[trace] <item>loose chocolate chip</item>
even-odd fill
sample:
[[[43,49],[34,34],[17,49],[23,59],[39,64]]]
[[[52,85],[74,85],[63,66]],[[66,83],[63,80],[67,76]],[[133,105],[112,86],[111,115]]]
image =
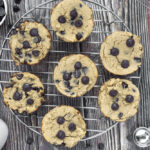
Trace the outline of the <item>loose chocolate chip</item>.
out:
[[[57,123],[61,125],[61,123],[62,125],[65,121],[64,117],[58,117],[57,122]]]
[[[114,56],[117,56],[119,53],[119,49],[117,48],[113,48],[110,50],[110,54]]]
[[[20,11],[20,8],[19,7],[15,5],[14,7],[13,5],[13,10],[15,13]]]
[[[118,115],[118,118],[121,119],[123,115],[124,114],[120,112]]]
[[[135,43],[134,39],[133,38],[129,38],[126,42],[126,45],[129,47],[133,47]]]
[[[38,57],[40,53],[40,51],[38,50],[33,50],[32,53],[35,57]]]
[[[34,102],[34,100],[30,98],[31,99],[27,99],[27,103],[28,105],[32,105]]]
[[[87,85],[89,82],[89,77],[88,76],[84,76],[84,78],[83,76],[81,80],[83,84]]]
[[[82,73],[78,70],[75,70],[73,73],[74,77],[76,78],[80,78],[81,74]]]
[[[13,99],[17,101],[21,100],[23,95],[17,91],[16,91],[13,96]]]
[[[20,4],[21,2],[21,0],[15,0],[13,1],[17,4]]]
[[[35,43],[40,43],[41,42],[41,38],[42,37],[38,36],[34,38],[33,41]]]
[[[76,35],[76,39],[79,40],[83,37],[81,33],[77,33]]]
[[[30,45],[31,44],[27,41],[24,41],[23,44],[23,48],[26,49],[31,48]]]
[[[134,56],[134,60],[138,63],[140,63],[141,62],[141,58],[135,57]]]
[[[13,87],[14,83],[10,83],[6,84],[5,88],[9,88]]]
[[[38,30],[37,28],[32,28],[30,31],[30,35],[33,36],[38,36],[39,35]]]
[[[33,138],[32,137],[28,137],[26,143],[30,145],[33,143]]]
[[[75,26],[78,28],[82,26],[83,24],[84,23],[80,20],[78,20],[75,22]]]
[[[132,103],[134,99],[135,98],[131,95],[127,95],[125,99],[127,101],[125,102]]]
[[[58,22],[63,23],[67,22],[66,21],[66,18],[63,16],[59,16],[58,21]]]
[[[54,81],[57,83],[58,83],[61,81],[59,80]]]
[[[71,77],[72,73],[69,73],[65,72],[63,76],[63,79],[67,81],[71,79]]]
[[[109,95],[113,97],[115,97],[118,93],[118,91],[116,90],[110,90]]]
[[[111,109],[115,111],[119,109],[119,105],[117,103],[113,103],[111,106]]]
[[[87,67],[83,67],[82,70],[82,71],[85,75],[86,73],[87,75],[88,69]]]
[[[77,9],[73,9],[70,13],[71,20],[74,20],[78,15],[77,11],[75,10]]]
[[[62,35],[65,35],[65,31],[60,31],[61,36]]]
[[[6,16],[5,15],[5,9],[2,7],[0,7],[0,17]]]
[[[80,7],[82,7],[82,4],[79,4]]]
[[[69,130],[71,131],[75,131],[76,129],[76,125],[74,123],[70,123],[68,127]]]
[[[56,137],[62,140],[66,137],[64,136],[66,136],[64,131],[60,130],[59,130],[56,136],[58,136]]]
[[[22,88],[23,88],[24,91],[27,92],[31,90],[32,88],[30,84],[26,83],[25,83]]]
[[[22,74],[17,74],[16,77],[19,81],[20,80],[22,79],[24,75]]]
[[[98,146],[99,150],[103,150],[104,148],[104,144],[103,143],[99,143]]]
[[[82,65],[81,62],[80,63],[79,61],[75,63],[74,68],[77,69],[81,69]]]
[[[24,36],[25,31],[20,31],[20,34]]]
[[[128,68],[129,66],[129,61],[127,60],[123,60],[121,63],[121,67],[124,68]]]
[[[128,88],[128,84],[124,82],[122,82],[122,87],[124,88]]]

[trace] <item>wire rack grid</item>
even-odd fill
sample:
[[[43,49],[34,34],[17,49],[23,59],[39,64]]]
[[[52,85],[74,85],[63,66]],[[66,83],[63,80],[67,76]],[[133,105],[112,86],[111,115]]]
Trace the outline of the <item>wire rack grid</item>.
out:
[[[0,89],[2,93],[4,84],[7,83],[10,77],[13,73],[22,71],[34,73],[40,77],[46,89],[45,94],[47,100],[45,104],[41,106],[37,112],[31,115],[22,114],[18,114],[11,110],[10,110],[16,117],[21,123],[37,134],[41,135],[41,121],[44,115],[50,110],[56,106],[61,104],[70,105],[80,110],[86,122],[87,126],[87,132],[86,137],[81,141],[84,141],[95,138],[105,133],[111,129],[119,123],[110,120],[102,115],[98,106],[97,101],[97,97],[99,90],[101,84],[110,78],[116,77],[105,70],[102,65],[99,58],[99,52],[100,46],[105,37],[115,31],[118,30],[130,31],[128,27],[124,23],[116,14],[104,6],[91,0],[83,0],[87,5],[92,8],[93,12],[94,22],[95,20],[95,26],[91,35],[87,40],[81,43],[66,43],[57,38],[55,34],[50,25],[50,13],[55,4],[59,2],[59,0],[50,0],[37,6],[26,13],[14,24],[12,28],[7,35],[3,43],[2,48],[0,52]],[[79,53],[87,55],[94,61],[98,69],[99,73],[98,79],[97,83],[92,90],[85,95],[80,98],[68,98],[58,93],[54,85],[52,77],[54,68],[62,56]],[[46,59],[42,61],[39,65],[33,66],[28,66],[24,65],[20,66],[16,66],[11,58],[9,45],[9,41],[11,34],[15,28],[19,25],[19,23],[26,20],[34,20],[43,23],[48,28],[52,35],[53,39],[52,48]],[[131,75],[124,77],[131,80],[138,86],[140,79],[140,73],[141,73],[140,69],[138,71]]]

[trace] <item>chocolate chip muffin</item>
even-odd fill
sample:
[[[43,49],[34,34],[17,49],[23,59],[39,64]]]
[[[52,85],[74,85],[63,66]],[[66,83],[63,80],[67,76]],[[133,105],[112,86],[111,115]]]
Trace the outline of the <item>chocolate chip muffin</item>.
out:
[[[95,84],[97,80],[98,74],[98,72],[96,66],[87,56],[79,54],[76,54],[72,55],[66,56],[61,59],[56,67],[55,66],[54,73],[54,83],[57,88],[62,94],[67,96],[70,97],[79,97],[83,95],[91,89]]]
[[[9,82],[5,87],[3,91],[4,102],[9,108],[13,110],[18,111],[18,113],[25,113],[29,114],[37,110],[45,100],[44,101],[43,95],[44,97],[44,87],[39,78],[36,76],[30,73],[26,72],[22,72],[14,74],[12,77],[11,77]]]
[[[137,112],[138,107],[140,99],[140,94],[138,89],[131,81],[123,79],[115,79],[113,78],[103,84],[100,90],[98,101],[100,108],[103,114],[113,120],[116,121],[120,122],[125,121],[135,115]]]
[[[51,25],[54,31],[56,31],[56,35],[66,42],[80,42],[84,40],[90,35],[92,31],[94,26],[93,13],[91,9],[87,6],[80,0],[63,0],[54,7],[51,13]]]
[[[108,36],[102,44],[100,50],[100,55],[102,62],[102,63],[107,70],[112,73],[118,75],[125,75],[130,74],[136,71],[141,64],[142,58],[144,51],[143,47],[140,42],[140,37],[138,37],[138,36],[128,32],[125,32],[117,31]]]
[[[52,143],[50,144],[60,145],[67,146],[65,147],[71,148],[74,146],[85,136],[86,132],[86,125],[79,111],[74,108],[70,106],[57,106],[45,115],[42,121],[42,128],[41,126],[42,133],[47,142]]]
[[[40,23],[30,21],[26,21],[22,23],[14,30],[12,37],[11,35],[10,40],[10,42],[9,43],[11,51],[11,55],[13,59],[16,63],[16,65],[26,64],[31,65],[38,64],[41,60],[45,58],[49,51],[51,46],[51,37],[50,33],[46,27]]]

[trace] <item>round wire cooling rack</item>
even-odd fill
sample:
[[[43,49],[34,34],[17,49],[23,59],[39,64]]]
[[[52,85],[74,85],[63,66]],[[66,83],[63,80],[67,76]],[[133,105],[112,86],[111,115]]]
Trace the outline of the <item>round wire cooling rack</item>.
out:
[[[99,90],[101,84],[105,81],[115,76],[107,72],[103,67],[100,61],[99,54],[99,49],[102,42],[106,36],[117,30],[131,31],[124,23],[116,14],[104,6],[91,0],[83,0],[87,5],[92,8],[93,12],[94,22],[95,20],[95,26],[91,35],[87,40],[81,43],[66,43],[58,39],[50,25],[50,12],[56,3],[57,3],[61,0],[50,0],[45,2],[30,10],[26,13],[14,24],[12,28],[7,35],[3,43],[2,48],[0,52],[0,89],[2,93],[4,84],[7,83],[10,77],[13,73],[22,71],[25,72],[30,72],[35,74],[39,76],[45,87],[46,91],[45,90],[46,102],[39,109],[37,112],[31,115],[22,114],[18,114],[11,110],[11,111],[20,122],[31,130],[41,136],[41,121],[43,117],[47,112],[53,108],[58,105],[70,105],[80,110],[86,122],[87,126],[87,132],[86,137],[81,141],[85,141],[90,139],[95,138],[105,133],[111,129],[119,123],[110,120],[102,115],[98,106],[97,101],[97,97]],[[66,55],[79,53],[87,55],[94,61],[98,69],[99,73],[98,79],[97,83],[92,90],[85,95],[79,98],[68,98],[58,93],[54,85],[52,77],[54,68],[57,63],[58,63],[59,59]],[[39,64],[34,66],[26,66],[28,65],[16,66],[11,58],[9,46],[9,40],[12,33],[16,26],[21,22],[27,20],[34,20],[42,23],[48,28],[52,35],[53,39],[52,46],[51,50],[46,59]],[[124,77],[131,80],[138,86],[140,79],[140,74],[141,72],[140,69],[138,71],[131,75]]]

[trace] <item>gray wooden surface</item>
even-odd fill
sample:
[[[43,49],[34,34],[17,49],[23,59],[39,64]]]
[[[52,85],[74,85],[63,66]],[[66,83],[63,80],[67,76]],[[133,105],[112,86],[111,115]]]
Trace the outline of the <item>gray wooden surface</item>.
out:
[[[144,126],[149,127],[150,125],[150,88],[150,55],[148,35],[148,25],[147,16],[149,12],[149,9],[145,7],[150,7],[148,4],[148,0],[106,0],[93,0],[107,7],[116,13],[127,25],[133,33],[140,35],[142,39],[142,43],[145,48],[145,52],[143,61],[143,65],[141,69],[141,78],[140,85],[141,97],[141,101],[138,114],[133,118],[129,120],[124,123],[121,123],[113,129],[105,134],[97,138],[90,140],[86,142],[80,142],[77,146],[72,149],[74,150],[85,150],[83,149],[92,150],[98,150],[97,143],[104,143],[105,150],[140,150],[140,148],[136,147],[132,140],[131,136],[135,128],[140,126]],[[10,112],[9,109],[4,106],[2,102],[2,96],[0,92],[1,101],[0,102],[0,117],[8,124],[9,130],[9,136],[6,144],[3,150],[49,150],[66,149],[62,148],[54,147],[46,143],[41,136],[39,136],[26,128],[19,122],[15,118]],[[47,0],[23,0],[19,6],[21,9],[21,11],[17,13],[13,12],[14,0],[7,0],[8,6],[8,15],[6,20],[4,24],[0,28],[0,46],[4,38],[9,30],[8,24],[12,24],[16,22],[24,13],[41,3]],[[33,137],[34,141],[32,145],[26,144],[26,140],[28,136]],[[76,45],[78,50],[78,46],[79,47],[84,50],[84,44]],[[94,126],[95,128],[99,125],[89,124],[90,127]],[[33,70],[29,67],[25,69],[28,69]],[[150,149],[150,148],[145,148],[145,150]],[[107,18],[109,23],[111,21]],[[50,92],[53,92],[50,88]],[[62,46],[60,43],[60,47]]]

